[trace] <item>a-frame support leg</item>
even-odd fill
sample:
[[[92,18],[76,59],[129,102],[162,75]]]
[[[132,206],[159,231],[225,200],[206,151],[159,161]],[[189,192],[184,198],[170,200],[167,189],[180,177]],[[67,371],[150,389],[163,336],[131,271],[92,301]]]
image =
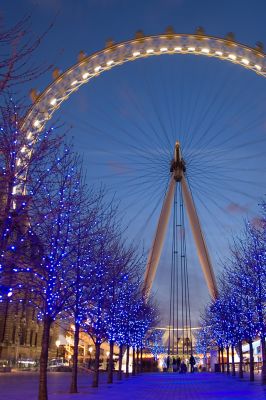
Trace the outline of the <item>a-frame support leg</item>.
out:
[[[216,281],[205,240],[200,224],[195,205],[189,188],[187,182],[185,175],[184,174],[181,180],[181,184],[184,202],[187,213],[195,242],[198,256],[201,266],[210,294],[212,298],[217,298],[218,293]]]
[[[189,220],[196,246],[197,252],[202,270],[211,296],[213,299],[217,298],[218,294],[217,286],[214,273],[202,230],[200,224],[195,205],[189,188],[187,182],[185,174],[185,164],[182,158],[179,142],[176,142],[174,156],[170,170],[172,174],[169,186],[160,215],[154,240],[148,257],[144,279],[144,284],[143,289],[145,296],[149,295],[159,262],[171,211],[174,195],[176,182],[180,182],[185,206]]]
[[[174,176],[172,176],[169,185],[168,191],[165,197],[161,211],[154,240],[151,248],[149,254],[147,261],[145,274],[144,279],[144,292],[146,296],[149,296],[160,258],[164,241],[172,206],[175,191],[176,183]]]

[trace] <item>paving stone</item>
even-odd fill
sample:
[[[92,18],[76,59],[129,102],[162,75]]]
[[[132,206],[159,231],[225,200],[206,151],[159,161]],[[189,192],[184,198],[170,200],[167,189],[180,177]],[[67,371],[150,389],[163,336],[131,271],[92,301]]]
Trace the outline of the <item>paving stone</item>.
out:
[[[87,399],[96,400],[198,400],[266,400],[266,388],[262,386],[258,380],[252,383],[247,380],[241,380],[236,377],[228,376],[223,374],[207,373],[198,373],[181,375],[177,373],[145,373],[126,379],[125,377],[122,382],[115,380],[113,385],[106,384],[106,374],[101,374],[99,388],[91,388],[91,382],[92,376],[88,374],[81,374],[79,377],[79,394],[69,394],[68,390],[70,383],[70,373],[49,373],[48,377],[49,389],[49,400],[83,400]],[[0,374],[0,399],[19,400],[34,400],[37,398],[38,376],[36,373],[9,373],[4,374]]]

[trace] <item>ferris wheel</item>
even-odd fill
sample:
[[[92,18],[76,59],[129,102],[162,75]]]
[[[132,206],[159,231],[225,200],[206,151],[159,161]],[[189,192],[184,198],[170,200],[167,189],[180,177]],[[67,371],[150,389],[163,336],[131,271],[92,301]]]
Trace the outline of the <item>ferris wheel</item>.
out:
[[[88,56],[84,52],[80,52],[77,63],[62,73],[57,69],[53,71],[53,81],[39,94],[33,90],[31,96],[33,103],[22,123],[22,129],[26,132],[30,148],[40,133],[56,111],[63,108],[63,103],[83,86],[88,83],[92,84],[95,78],[112,69],[131,61],[138,63],[143,59],[151,59],[155,56],[171,55],[179,57],[185,55],[201,56],[202,59],[212,58],[239,66],[262,79],[266,77],[266,56],[260,43],[254,48],[236,42],[233,35],[229,34],[224,38],[220,38],[206,35],[202,29],[198,29],[195,34],[179,34],[174,32],[172,28],[168,28],[164,34],[145,36],[142,31],[137,32],[134,39],[119,43],[109,41],[104,49]],[[198,155],[200,136],[191,148],[193,138],[177,136],[174,142],[166,131],[164,140],[168,147],[167,154],[160,148],[156,155],[147,153],[146,149],[142,150],[136,141],[132,146],[138,157],[149,162],[151,167],[147,173],[155,179],[160,175],[160,170],[154,172],[155,158],[159,153],[160,163],[159,168],[167,168],[167,178],[164,182],[163,191],[156,204],[161,210],[157,218],[155,233],[148,258],[144,280],[144,286],[146,294],[150,292],[159,262],[177,188],[181,188],[181,201],[187,212],[191,229],[196,245],[198,256],[211,297],[217,297],[217,286],[206,239],[208,227],[201,223],[201,216],[197,213],[199,205],[195,199],[195,191],[200,190],[208,197],[207,189],[208,183],[201,183],[198,178],[199,174],[205,175]],[[234,155],[227,157],[225,148],[218,154],[218,150],[210,147],[210,143],[215,144],[215,136],[219,137],[217,132],[209,138],[208,133],[214,126],[211,121],[208,126],[204,126],[204,139],[207,144],[203,150],[207,153],[208,162],[216,158],[216,164],[220,170],[224,171],[229,169],[228,165],[224,166]],[[150,128],[154,133],[154,140],[159,146],[160,140],[151,123]],[[142,181],[136,182],[132,177],[132,184],[137,186],[136,193],[138,195]],[[215,111],[217,117],[226,108],[220,104]],[[237,161],[243,159],[238,166],[242,173],[245,156],[241,155]],[[202,114],[201,123],[206,125],[208,110]],[[235,132],[231,132],[223,139],[228,141]],[[144,135],[145,128],[138,126],[139,131]],[[207,101],[215,103],[216,99],[210,97]],[[248,141],[240,142],[239,147],[244,144],[248,146]],[[228,187],[234,186],[234,182],[227,182]],[[16,191],[24,191],[24,187],[18,187]],[[100,129],[95,129],[95,134],[101,134]],[[134,162],[131,155],[127,154],[127,158]],[[30,158],[32,150],[26,150]],[[193,188],[193,178],[194,174],[196,182]],[[151,139],[146,138],[147,147]],[[140,172],[144,163],[140,162]],[[252,170],[248,162],[247,169]],[[152,205],[148,197],[148,206]],[[127,183],[131,180],[127,175]],[[163,124],[160,120],[161,127],[163,131]],[[193,121],[193,111],[190,116]],[[176,125],[172,130],[178,130]],[[219,189],[215,186],[214,191]],[[165,175],[161,174],[163,180]],[[264,137],[262,141],[264,147]]]
[[[111,41],[107,42],[106,48],[87,57],[84,52],[80,52],[77,63],[62,74],[59,69],[55,69],[53,73],[54,81],[39,95],[33,91],[31,96],[34,103],[25,118],[22,128],[28,131],[33,135],[41,130],[53,114],[70,95],[92,79],[109,70],[119,65],[142,58],[165,54],[191,54],[218,58],[222,60],[237,64],[254,72],[262,77],[266,77],[266,67],[265,56],[262,45],[258,44],[255,48],[251,48],[245,45],[235,42],[232,33],[223,39],[206,35],[201,28],[194,34],[177,34],[169,27],[164,35],[145,36],[142,31],[137,31],[135,39],[116,44]]]

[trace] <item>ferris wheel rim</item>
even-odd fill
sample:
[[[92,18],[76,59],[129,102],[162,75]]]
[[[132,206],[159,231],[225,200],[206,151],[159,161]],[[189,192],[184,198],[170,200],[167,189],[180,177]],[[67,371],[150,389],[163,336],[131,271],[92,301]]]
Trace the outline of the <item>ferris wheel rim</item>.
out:
[[[21,125],[21,129],[36,134],[41,131],[46,124],[51,118],[53,114],[70,95],[93,78],[98,76],[104,72],[127,62],[150,57],[155,55],[174,54],[188,54],[206,56],[219,59],[233,63],[250,70],[261,76],[266,78],[266,54],[247,45],[225,38],[207,35],[176,33],[167,34],[149,35],[120,42],[104,48],[89,55],[84,57],[61,74],[48,85],[36,98],[23,119]],[[63,81],[68,82],[76,70],[81,71],[84,66],[82,80],[73,80],[68,86],[59,88]],[[109,59],[103,67],[94,62],[101,58],[113,54],[118,53],[116,61]],[[157,45],[166,43],[172,45],[167,47],[147,48],[147,44],[151,45],[154,40]],[[61,90],[61,97],[53,95],[53,89],[57,88]],[[124,50],[124,57],[118,52],[122,49],[125,50],[128,45],[131,57]],[[92,73],[86,72],[86,66],[94,69]],[[184,47],[176,46],[178,42],[184,43]],[[43,119],[38,119],[38,115],[42,115]],[[133,51],[135,46],[139,46]]]

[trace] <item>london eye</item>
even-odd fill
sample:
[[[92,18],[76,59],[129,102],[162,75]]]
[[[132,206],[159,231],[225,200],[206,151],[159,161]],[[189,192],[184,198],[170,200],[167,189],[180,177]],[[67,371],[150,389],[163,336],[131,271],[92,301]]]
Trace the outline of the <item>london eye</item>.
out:
[[[145,291],[149,293],[154,282],[154,290],[166,310],[170,295],[170,320],[167,314],[162,322],[178,329],[179,316],[176,309],[180,308],[182,315],[181,330],[188,329],[188,318],[195,325],[199,310],[209,292],[212,297],[217,296],[215,276],[219,269],[219,260],[224,254],[227,243],[247,211],[256,219],[256,203],[264,193],[265,177],[265,165],[266,143],[265,96],[266,58],[262,45],[258,43],[254,48],[236,42],[233,35],[229,34],[224,38],[209,36],[200,28],[193,34],[179,34],[169,27],[164,34],[148,36],[139,31],[134,39],[119,43],[108,41],[104,49],[88,56],[83,52],[79,53],[78,62],[62,74],[57,68],[53,73],[53,81],[39,94],[33,90],[31,94],[33,102],[21,126],[27,133],[29,148],[24,152],[30,157],[34,142],[44,127],[58,118],[59,111],[67,126],[73,127],[74,144],[83,153],[85,162],[88,167],[88,182],[94,184],[102,183],[107,186],[111,196],[115,195],[120,200],[124,225],[128,227],[128,238],[143,244],[148,257],[144,280]],[[79,109],[84,117],[76,117],[75,108]],[[182,283],[178,294],[177,278]],[[176,270],[180,256],[180,271]],[[81,139],[77,132],[84,132]],[[26,190],[22,185],[17,191]]]

